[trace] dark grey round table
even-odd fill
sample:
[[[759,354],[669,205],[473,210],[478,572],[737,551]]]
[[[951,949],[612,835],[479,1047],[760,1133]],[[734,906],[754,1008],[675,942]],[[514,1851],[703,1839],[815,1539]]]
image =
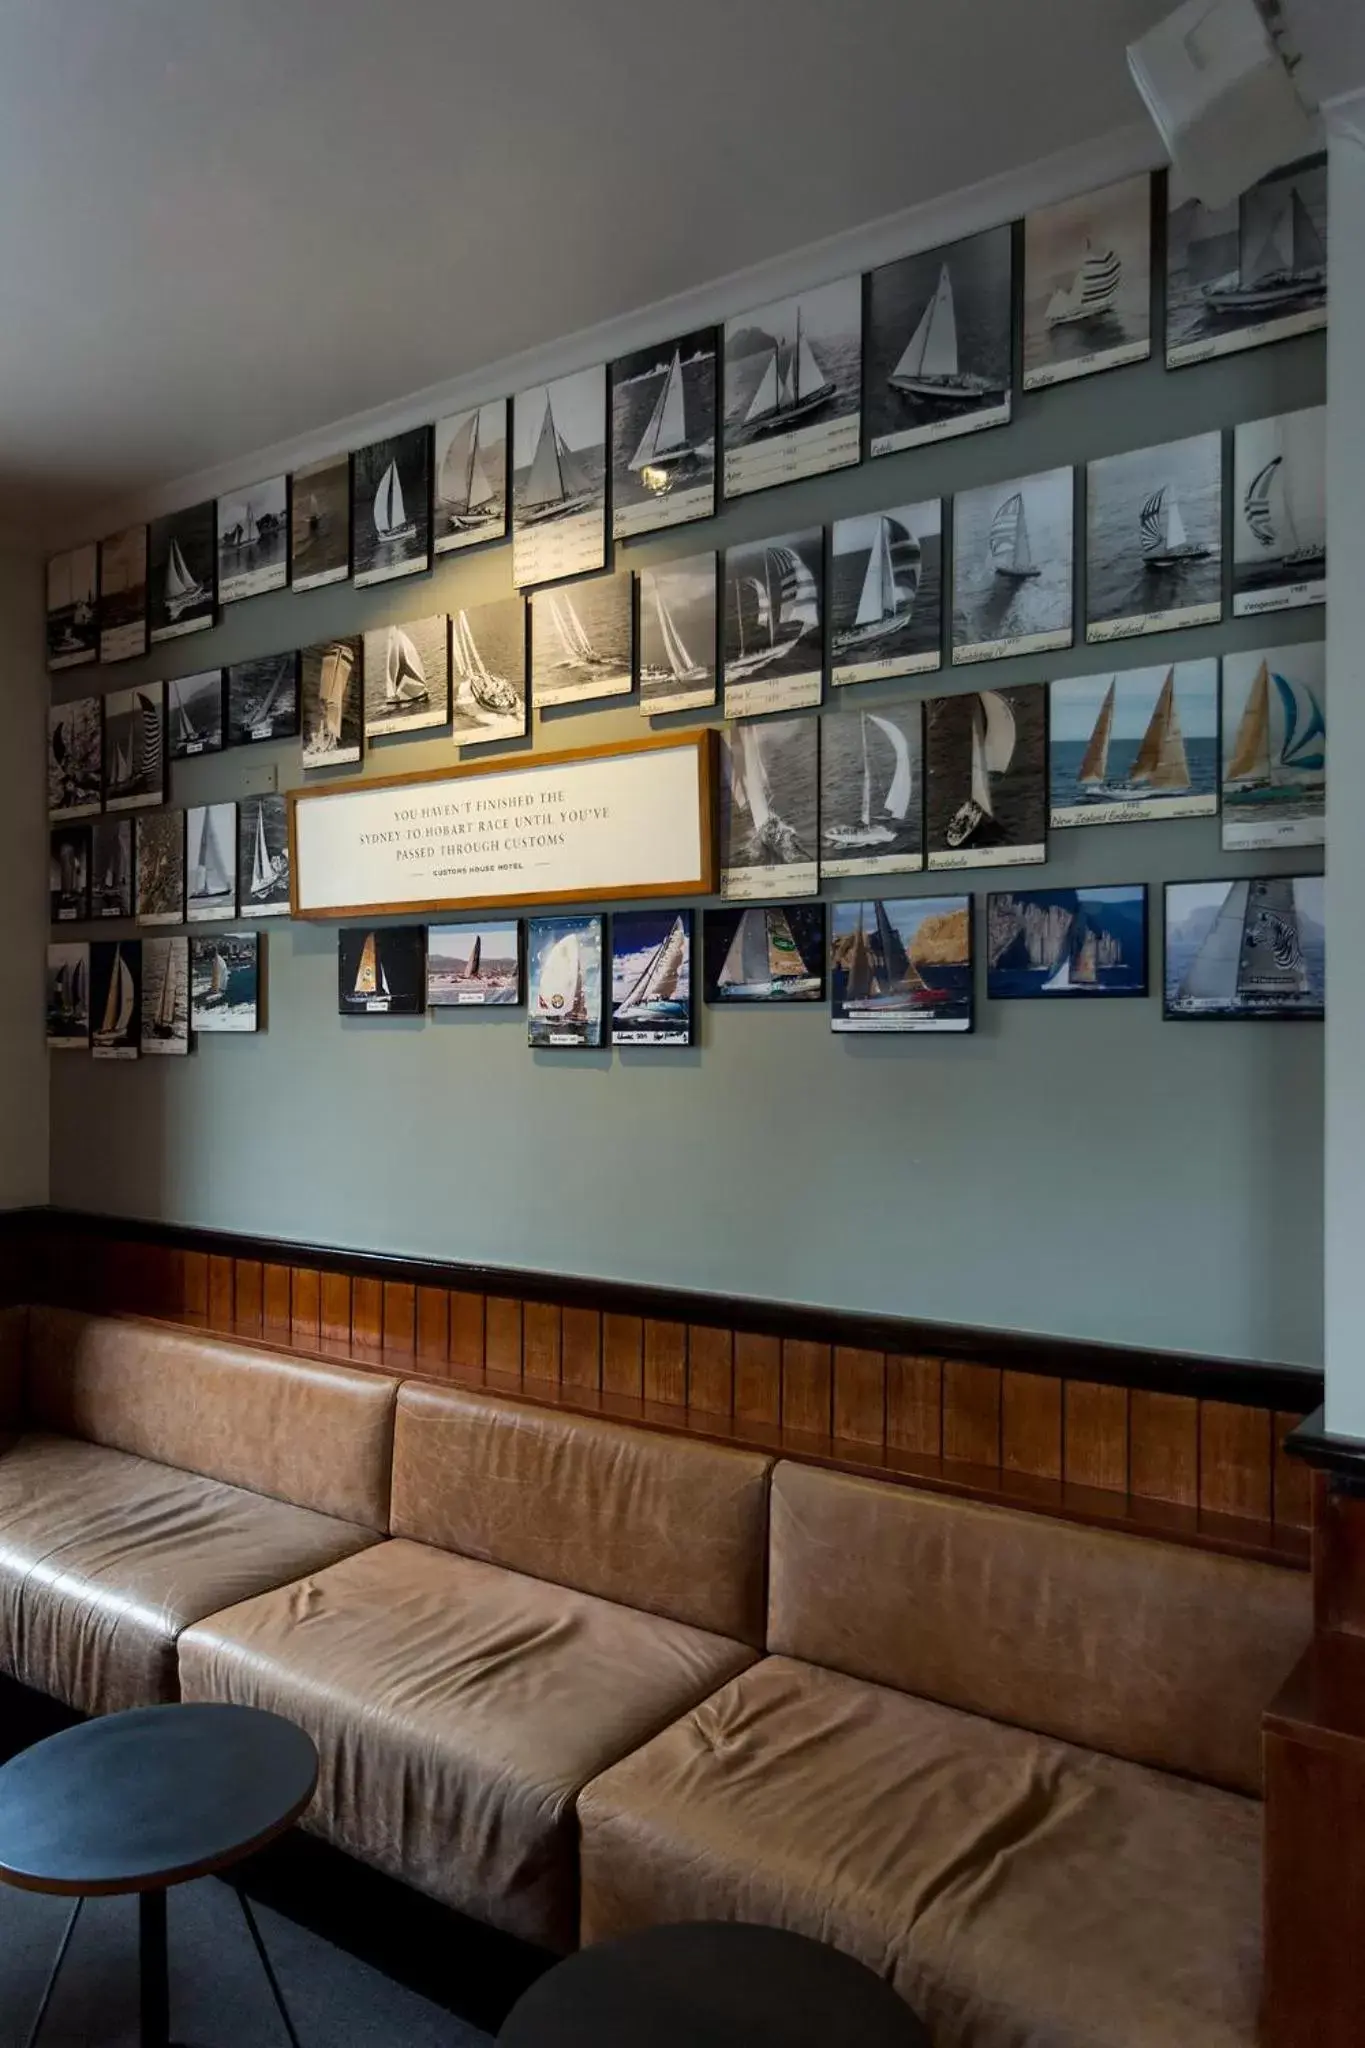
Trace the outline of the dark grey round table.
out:
[[[922,2022],[887,1984],[844,1953],[794,1933],[752,1924],[702,1922],[658,1927],[582,1950],[548,1972],[519,2000],[497,2037],[501,2048],[708,2048],[751,2048],[759,2041],[777,2048],[932,2048]]]
[[[28,2042],[31,2048],[42,2026],[84,1897],[135,1893],[138,1897],[142,2048],[169,2048],[169,2014],[166,1894],[171,1885],[227,1870],[287,1830],[309,1805],[316,1787],[319,1757],[309,1736],[279,1716],[246,1707],[195,1702],[138,1709],[83,1722],[21,1752],[0,1770],[0,1881],[35,1892],[76,1897]],[[236,1893],[292,2047],[299,2044],[248,1900],[239,1888]]]

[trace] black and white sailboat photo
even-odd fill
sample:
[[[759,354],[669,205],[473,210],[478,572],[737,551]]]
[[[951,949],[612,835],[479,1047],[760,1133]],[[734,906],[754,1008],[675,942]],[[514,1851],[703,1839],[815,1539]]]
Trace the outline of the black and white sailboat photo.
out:
[[[301,650],[299,661],[299,690],[302,763],[305,770],[356,763],[361,759],[363,736],[363,708],[361,684],[361,643],[359,635],[326,641]]]
[[[97,595],[98,581],[98,549],[93,542],[50,557],[46,569],[46,641],[48,670],[56,671],[97,661],[98,655]]]
[[[1220,433],[1212,432],[1091,462],[1087,478],[1086,638],[1093,643],[1217,622],[1222,616],[1222,446]]]
[[[52,821],[96,815],[101,811],[103,798],[103,705],[100,697],[85,697],[48,708],[48,815]]]
[[[352,578],[359,588],[427,571],[431,562],[432,496],[432,427],[423,426],[373,442],[355,453],[352,463],[351,538]]]
[[[138,523],[102,540],[99,545],[99,660],[105,665],[144,655],[148,646],[148,527]]]
[[[1319,155],[1267,175],[1226,207],[1212,209],[1185,195],[1175,174],[1170,180],[1167,234],[1167,366],[1176,367],[1321,328],[1326,325],[1328,192],[1326,157]]]
[[[603,568],[606,560],[606,368],[598,365],[519,393],[513,402],[513,582],[521,588]]]
[[[152,938],[142,941],[142,970],[140,1043],[143,1056],[182,1056],[188,1054],[190,1005],[189,940],[183,936]]]
[[[91,827],[84,823],[70,823],[53,828],[49,834],[49,880],[50,922],[55,923],[83,922],[90,916],[90,879]]]
[[[89,1000],[90,968],[89,945],[84,942],[61,942],[48,945],[46,984],[46,1041],[49,1048],[55,1050],[88,1050],[90,1038],[90,1011]]]
[[[633,615],[632,582],[628,572],[615,572],[546,590],[535,590],[531,600],[531,679],[533,703],[540,708],[630,694],[633,687]]]
[[[224,670],[213,668],[170,680],[167,685],[167,734],[169,758],[173,761],[221,751],[225,743],[224,710]]]
[[[106,815],[93,820],[91,827],[91,914],[94,918],[125,919],[134,916],[134,819]],[[139,822],[146,822],[157,813],[145,813]]]
[[[449,717],[449,624],[446,614],[440,613],[368,630],[363,636],[364,720],[366,737],[413,732],[444,725]]]
[[[958,664],[1071,646],[1073,637],[1073,556],[1074,478],[1071,468],[1058,469],[958,493],[953,500],[954,530],[952,660]]]
[[[289,575],[289,478],[284,474],[219,497],[217,504],[218,591],[222,605],[287,587]]]
[[[729,320],[724,336],[724,488],[728,498],[856,463],[861,455],[862,280],[853,277],[822,286]]]
[[[717,331],[709,327],[624,356],[611,365],[612,532],[618,540],[710,516],[716,510]]]
[[[136,820],[136,913],[138,924],[151,926],[179,924],[185,921],[186,882],[185,867],[186,813],[176,808],[145,813]]]
[[[243,917],[287,916],[290,911],[290,863],[286,795],[274,792],[243,799],[237,805],[237,871],[239,900]]]
[[[838,686],[934,670],[940,666],[942,629],[942,502],[937,499],[839,520],[833,524],[830,593],[831,681]]]
[[[299,655],[297,649],[231,664],[226,673],[228,744],[235,745],[263,743],[295,735],[299,730]]]
[[[149,641],[154,644],[213,627],[216,614],[217,535],[215,501],[208,500],[196,506],[149,522]]]
[[[449,621],[452,682],[452,740],[461,748],[524,737],[528,723],[527,604],[518,595],[456,610]]]
[[[1041,683],[1001,691],[993,690],[939,698],[926,704],[926,863],[930,869],[963,869],[976,866],[1042,863],[1047,854],[1047,688]]]
[[[99,1059],[130,1060],[139,1057],[142,959],[142,947],[139,941],[122,939],[114,941],[94,941],[90,949],[90,1004],[92,1056]]]
[[[163,804],[166,796],[165,685],[159,681],[143,683],[136,688],[112,692],[105,697],[105,745],[106,807],[110,810],[135,809]]]
[[[189,808],[186,815],[187,873],[187,918],[190,923],[231,920],[237,913],[237,816],[235,803],[230,801]]]
[[[1319,406],[1240,425],[1235,430],[1233,525],[1233,612],[1237,617],[1325,603],[1327,586],[1326,503],[1326,408]]]
[[[1028,214],[1025,225],[1024,327],[1024,389],[1036,389],[1148,358],[1151,351],[1151,178],[1146,173]]]
[[[639,574],[636,654],[641,710],[646,716],[708,707],[716,703],[718,642],[717,556],[710,553],[650,567]]]
[[[720,733],[720,829],[721,895],[731,898],[751,898],[779,892],[787,896],[816,895],[819,883],[819,720],[788,718],[727,726]]]
[[[827,715],[820,722],[820,870],[822,877],[914,872],[923,868],[922,704],[916,702],[868,711]]]
[[[294,591],[305,591],[348,579],[351,571],[351,463],[349,455],[338,455],[296,469],[291,478],[290,582]]]
[[[729,718],[818,705],[822,696],[824,659],[823,636],[824,530],[815,528],[729,548],[724,557],[725,607],[723,641],[724,710]]]
[[[873,270],[868,281],[868,328],[866,354],[866,408],[870,451],[874,457],[1009,422],[1012,402],[1012,234],[1005,226],[902,258]]]
[[[435,430],[434,545],[436,554],[456,551],[506,537],[508,518],[508,400],[501,399],[438,419]]]

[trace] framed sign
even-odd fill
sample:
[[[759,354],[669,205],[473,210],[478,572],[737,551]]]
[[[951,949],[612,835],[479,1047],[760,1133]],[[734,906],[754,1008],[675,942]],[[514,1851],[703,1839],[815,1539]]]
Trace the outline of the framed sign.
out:
[[[540,755],[492,767],[476,764],[289,792],[291,911],[296,918],[324,919],[496,906],[715,893],[717,878],[715,812],[716,734],[710,730]]]

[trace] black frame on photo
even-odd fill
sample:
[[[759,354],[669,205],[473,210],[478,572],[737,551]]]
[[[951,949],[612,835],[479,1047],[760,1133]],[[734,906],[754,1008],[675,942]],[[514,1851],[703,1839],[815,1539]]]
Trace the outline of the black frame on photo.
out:
[[[1193,996],[1192,1003],[1207,1002],[1207,1008],[1179,1007],[1171,989],[1171,902],[1173,890],[1224,888],[1227,892],[1196,953],[1182,972],[1182,988],[1204,954],[1210,950],[1210,941],[1230,907],[1233,926],[1240,920],[1242,928],[1235,969],[1237,980],[1241,981],[1244,955],[1247,951],[1253,889],[1269,891],[1274,901],[1259,900],[1258,913],[1270,912],[1270,928],[1258,928],[1251,948],[1269,957],[1261,971],[1269,975],[1292,973],[1296,964],[1306,967],[1299,924],[1299,906],[1296,901],[1293,933],[1274,929],[1281,890],[1305,883],[1323,889],[1323,876],[1311,874],[1172,880],[1163,884],[1162,987],[1163,1018],[1171,1021],[1256,1022],[1322,1022],[1325,1014],[1325,1002],[1292,1007],[1237,1007],[1242,990],[1233,990],[1232,1007],[1217,1007],[1217,995]],[[1225,975],[1232,946],[1214,947],[1210,963],[1212,976]],[[1232,893],[1244,887],[1248,890],[1244,906],[1232,905]],[[1318,926],[1325,933],[1325,917]]]
[[[696,1042],[695,984],[695,919],[691,908],[648,908],[613,911],[611,918],[609,1008],[610,1038],[616,1046],[689,1047]],[[618,945],[626,947],[619,957],[626,961],[647,953],[643,967],[635,967],[619,1001],[615,995]]]
[[[1149,995],[1149,887],[1145,882],[1128,884],[1100,884],[991,891],[986,904],[986,994],[991,1001],[1082,1000],[1145,998]],[[1037,936],[1016,923],[1007,934],[996,922],[1007,915],[997,905],[1018,904],[1025,913],[1036,906],[1046,917],[1069,912],[1064,959],[1059,951],[1035,970],[1019,965],[1002,968],[992,953],[1001,939],[1001,955],[1021,941],[1026,953],[1039,942]],[[1121,892],[1126,900],[1136,898],[1138,914],[1137,955],[1141,979],[1133,986],[1108,986],[1094,978],[1118,963],[1104,958],[1105,952],[1125,942],[1121,926],[1128,922],[1111,909],[1105,919],[1104,906],[1092,900]],[[1005,977],[1024,976],[1031,972],[1049,975],[1035,986],[1015,985]],[[1076,924],[1086,918],[1079,950],[1074,943]]]

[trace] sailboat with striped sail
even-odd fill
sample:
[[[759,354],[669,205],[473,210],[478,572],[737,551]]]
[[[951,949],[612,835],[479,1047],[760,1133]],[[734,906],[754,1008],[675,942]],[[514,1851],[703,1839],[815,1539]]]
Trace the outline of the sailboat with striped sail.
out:
[[[1291,483],[1281,451],[1257,470],[1244,493],[1242,509],[1245,524],[1262,552],[1256,566],[1277,566],[1290,581],[1304,581],[1324,575],[1326,565],[1326,536],[1302,533],[1292,503]]]
[[[837,386],[826,374],[805,334],[802,312],[797,306],[794,342],[785,346],[779,337],[772,340],[766,363],[743,417],[742,426],[756,436],[785,431],[813,416],[835,397]]]
[[[495,716],[508,717],[522,711],[522,695],[507,677],[490,671],[478,647],[467,611],[461,609],[455,616],[452,625],[452,658],[457,680],[456,709],[468,711],[471,705],[479,711]]]
[[[1044,318],[1049,326],[1077,324],[1099,318],[1110,312],[1121,286],[1123,275],[1122,259],[1114,247],[1098,250],[1087,239],[1081,264],[1070,282],[1053,293],[1045,309]]]
[[[494,408],[476,408],[466,416],[446,446],[437,471],[437,505],[446,525],[452,534],[466,534],[495,526],[501,528],[504,508],[504,487],[499,477],[505,458],[505,439],[501,433],[494,438],[484,433],[484,413],[490,409],[496,417],[503,409],[501,405]]]
[[[1273,314],[1320,303],[1326,296],[1326,253],[1323,240],[1296,186],[1292,187],[1273,216],[1268,229],[1263,229],[1264,197],[1253,188],[1239,202],[1238,263],[1236,271],[1202,286],[1206,307],[1219,312]]]
[[[1004,775],[1013,763],[1018,741],[1016,717],[1009,703],[1001,693],[989,691],[977,694],[971,708],[969,739],[969,794],[959,806],[945,828],[945,843],[950,850],[960,849],[996,823],[992,779]]]
[[[725,667],[727,684],[754,675],[789,653],[809,634],[817,633],[820,621],[818,591],[812,574],[797,548],[782,544],[764,548],[757,570],[745,569],[731,578],[726,614],[733,627],[733,643],[727,645]]]
[[[787,911],[781,906],[745,909],[740,916],[717,977],[716,996],[723,1000],[779,1000],[816,997],[821,993],[823,976],[812,972],[794,935]]]
[[[937,286],[907,344],[887,379],[892,388],[944,411],[980,406],[1004,397],[1004,387],[999,380],[962,368],[952,277],[946,261],[941,266]]]
[[[853,621],[836,626],[833,637],[835,659],[899,632],[911,619],[918,594],[922,571],[922,548],[919,540],[900,519],[884,514],[877,518],[876,536],[869,551]]]
[[[1191,541],[1183,517],[1178,496],[1173,486],[1162,485],[1144,501],[1140,514],[1140,547],[1144,565],[1150,572],[1176,570],[1210,558],[1214,552],[1213,546]]]
[[[1035,562],[1031,548],[1025,500],[1022,492],[1016,490],[1004,500],[994,515],[988,535],[988,546],[995,574],[1013,581],[1025,581],[1041,576],[1041,566]]]
[[[901,725],[877,713],[860,712],[862,766],[860,816],[855,823],[832,822],[823,828],[823,844],[838,851],[873,850],[894,845],[902,835],[910,811],[913,791],[913,773],[909,740]],[[891,746],[892,768],[878,796],[869,737],[874,730]]]
[[[1269,669],[1268,660],[1261,659],[1239,723],[1231,760],[1224,776],[1226,791],[1240,800],[1267,800],[1301,786],[1296,778],[1318,779],[1325,771],[1326,728],[1322,706],[1310,685]]]
[[[569,447],[555,419],[552,392],[546,389],[545,409],[530,469],[517,494],[517,518],[524,525],[562,518],[593,507],[597,494],[583,457]]]
[[[1194,1012],[1244,1007],[1253,1010],[1287,1003],[1294,1006],[1312,991],[1293,879],[1287,876],[1232,882],[1212,924],[1177,990],[1174,1007]]]

